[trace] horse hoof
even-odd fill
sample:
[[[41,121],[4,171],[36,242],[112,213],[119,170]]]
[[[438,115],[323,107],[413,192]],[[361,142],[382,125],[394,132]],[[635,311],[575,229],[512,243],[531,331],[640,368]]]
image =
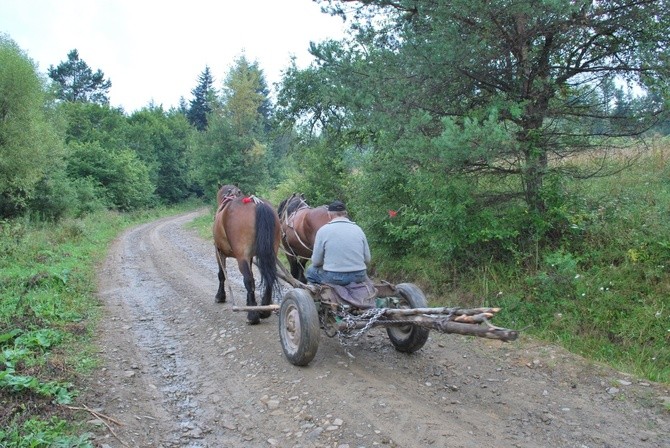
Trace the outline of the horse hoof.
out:
[[[255,325],[260,323],[259,313],[257,312],[250,312],[248,315],[247,319],[247,323],[250,325]]]
[[[225,303],[226,300],[224,296],[223,298],[221,297],[215,297],[215,303]]]
[[[269,318],[272,314],[272,312],[270,311],[261,311],[259,314],[261,319],[265,319]]]

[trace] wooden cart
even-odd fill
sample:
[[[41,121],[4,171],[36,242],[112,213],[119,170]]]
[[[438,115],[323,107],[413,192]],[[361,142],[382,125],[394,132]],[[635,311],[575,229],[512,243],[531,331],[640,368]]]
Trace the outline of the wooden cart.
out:
[[[424,294],[416,285],[409,283],[396,284],[384,283],[374,284],[374,290],[367,307],[354,306],[347,302],[329,285],[306,285],[291,279],[292,288],[285,293],[280,305],[249,307],[233,307],[233,311],[274,310],[279,313],[279,333],[283,351],[287,359],[296,366],[306,366],[312,361],[318,349],[321,329],[330,337],[338,336],[342,342],[348,338],[357,338],[372,327],[384,326],[391,342],[398,351],[412,353],[423,347],[428,338],[430,330],[509,341],[515,340],[518,336],[518,331],[493,326],[489,321],[500,309],[496,308],[477,308],[471,309],[440,307],[429,308]]]

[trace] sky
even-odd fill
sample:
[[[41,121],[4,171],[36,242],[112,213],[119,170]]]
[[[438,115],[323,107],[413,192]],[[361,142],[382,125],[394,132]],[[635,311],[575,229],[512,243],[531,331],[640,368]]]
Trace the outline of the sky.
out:
[[[22,0],[0,0],[0,33],[8,35],[37,65],[40,72],[46,75],[49,66],[55,66],[67,60],[67,53],[76,48],[80,57],[94,72],[100,69],[112,84],[109,94],[111,105],[130,113],[152,103],[167,109],[178,106],[180,97],[190,100],[200,74],[208,65],[214,78],[214,87],[218,89],[237,58],[244,56],[262,69],[271,91],[294,56],[299,67],[306,67],[312,60],[308,52],[309,43],[344,37],[345,26],[341,19],[320,12],[319,5],[310,0]]]

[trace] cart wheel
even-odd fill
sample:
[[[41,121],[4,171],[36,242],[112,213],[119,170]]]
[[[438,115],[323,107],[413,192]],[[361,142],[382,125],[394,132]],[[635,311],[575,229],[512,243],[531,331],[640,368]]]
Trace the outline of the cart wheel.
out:
[[[279,332],[283,351],[287,359],[296,366],[306,366],[314,357],[318,349],[320,325],[316,306],[312,297],[307,291],[297,288],[293,288],[286,293],[281,304],[279,315]]]
[[[412,324],[408,324],[403,326],[387,327],[387,333],[396,350],[406,353],[412,353],[423,347],[427,340],[429,335],[429,330],[430,329]],[[415,284],[406,283],[395,285],[400,297],[400,303],[398,308],[422,308],[427,307],[427,301],[423,293]]]

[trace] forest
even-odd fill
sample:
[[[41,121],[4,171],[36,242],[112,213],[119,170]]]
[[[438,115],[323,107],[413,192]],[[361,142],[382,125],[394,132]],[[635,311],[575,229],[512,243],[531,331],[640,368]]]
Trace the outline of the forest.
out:
[[[7,35],[0,34],[0,255],[0,348],[0,396],[30,389],[16,384],[17,357],[24,336],[53,325],[20,298],[31,292],[24,285],[36,272],[14,271],[15,255],[32,230],[58,226],[84,232],[80,223],[105,213],[130,215],[167,207],[214,205],[218,186],[235,183],[246,193],[266,197],[276,205],[293,192],[304,193],[311,206],[339,199],[347,203],[354,220],[366,231],[373,255],[373,275],[383,279],[411,281],[421,285],[434,305],[501,306],[500,324],[564,346],[580,354],[655,381],[670,382],[670,228],[667,217],[670,210],[670,6],[666,0],[529,1],[320,0],[325,12],[344,17],[351,26],[347,39],[314,43],[310,49],[315,61],[307,68],[289,67],[273,96],[259,61],[239,57],[220,81],[205,66],[176,109],[152,104],[130,113],[109,105],[110,80],[101,68],[90,67],[74,49],[41,74],[35,62]]]

